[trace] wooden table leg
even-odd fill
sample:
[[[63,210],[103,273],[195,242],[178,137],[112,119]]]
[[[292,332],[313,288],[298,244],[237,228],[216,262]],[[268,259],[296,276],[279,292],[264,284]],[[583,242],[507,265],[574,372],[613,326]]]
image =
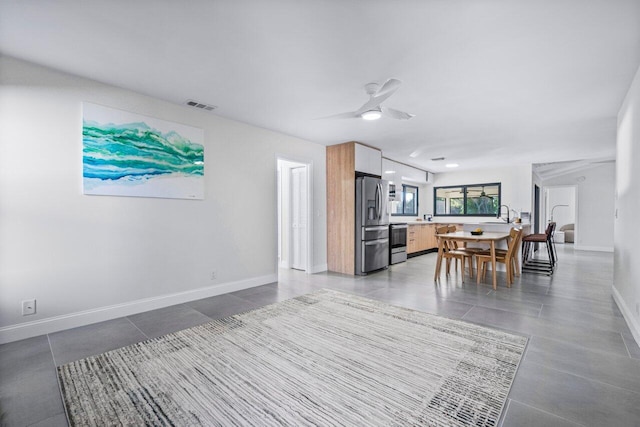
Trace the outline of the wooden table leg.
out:
[[[435,271],[434,280],[436,282],[439,280],[440,276],[441,265],[443,256],[443,240],[439,238],[438,245],[438,253]]]
[[[515,251],[513,259],[515,266],[515,276],[519,276],[518,277],[521,275],[520,265],[519,260],[520,248],[516,248]]]
[[[493,289],[496,290],[497,288],[497,282],[496,265],[495,244],[495,243],[492,239],[490,242],[490,249],[492,265],[493,285]]]

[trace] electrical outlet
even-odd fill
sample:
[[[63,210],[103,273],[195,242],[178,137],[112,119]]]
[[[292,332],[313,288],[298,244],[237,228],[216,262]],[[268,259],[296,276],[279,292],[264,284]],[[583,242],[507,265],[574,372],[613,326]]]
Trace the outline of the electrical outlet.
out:
[[[22,303],[22,314],[23,316],[36,314],[36,301],[35,299],[32,299],[28,300],[23,300]]]
[[[216,271],[212,271],[210,277],[211,280],[215,280],[217,279],[217,275]]]

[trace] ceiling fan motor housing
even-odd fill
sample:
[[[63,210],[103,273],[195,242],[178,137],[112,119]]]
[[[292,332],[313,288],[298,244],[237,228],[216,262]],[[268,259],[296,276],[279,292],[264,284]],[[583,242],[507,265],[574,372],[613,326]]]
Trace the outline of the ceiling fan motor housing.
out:
[[[364,87],[367,94],[371,96],[375,94],[378,91],[379,85],[380,84],[373,82],[366,84]]]

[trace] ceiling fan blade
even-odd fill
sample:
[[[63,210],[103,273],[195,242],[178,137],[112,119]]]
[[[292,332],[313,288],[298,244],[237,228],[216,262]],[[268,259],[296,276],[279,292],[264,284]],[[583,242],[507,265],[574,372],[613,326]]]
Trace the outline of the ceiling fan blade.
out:
[[[382,107],[381,110],[384,116],[395,119],[402,120],[408,120],[414,117],[415,115],[401,111],[390,108]]]
[[[401,84],[401,81],[397,79],[391,78],[386,81],[378,90],[373,96],[377,98],[383,95],[388,94],[387,98],[397,90]]]
[[[396,92],[400,85],[402,81],[395,79],[389,79],[373,94],[370,95],[370,99],[357,110],[355,114],[359,115],[367,111],[377,109],[383,101],[387,99]]]
[[[357,118],[359,117],[359,113],[358,115],[357,112],[347,112],[343,113],[327,116],[314,119],[315,120],[336,119],[340,119]]]

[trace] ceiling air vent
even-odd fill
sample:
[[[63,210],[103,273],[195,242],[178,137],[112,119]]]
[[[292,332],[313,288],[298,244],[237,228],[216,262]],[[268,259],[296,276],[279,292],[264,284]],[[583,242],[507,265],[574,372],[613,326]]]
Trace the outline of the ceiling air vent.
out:
[[[192,100],[187,100],[186,102],[185,100],[185,105],[195,108],[207,111],[212,111],[216,109],[218,107],[211,105]]]
[[[430,160],[435,161],[440,161],[445,160],[445,157],[435,157],[437,158],[433,158]]]

